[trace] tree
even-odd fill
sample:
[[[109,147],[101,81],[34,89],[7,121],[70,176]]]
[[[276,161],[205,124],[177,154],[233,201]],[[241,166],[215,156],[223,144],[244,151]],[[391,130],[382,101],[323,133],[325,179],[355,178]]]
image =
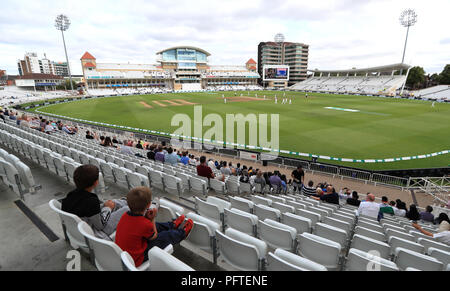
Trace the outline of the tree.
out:
[[[406,84],[413,89],[417,89],[423,86],[425,82],[425,72],[423,68],[421,67],[416,66],[416,67],[411,68],[407,79]]]
[[[71,88],[70,84],[70,80],[66,79],[67,80],[64,80],[61,84],[56,87],[59,90],[70,90]],[[72,82],[74,90],[76,90],[77,86],[77,83],[76,82],[72,80]]]
[[[439,84],[442,85],[450,85],[450,64],[447,64],[444,69],[439,76]]]

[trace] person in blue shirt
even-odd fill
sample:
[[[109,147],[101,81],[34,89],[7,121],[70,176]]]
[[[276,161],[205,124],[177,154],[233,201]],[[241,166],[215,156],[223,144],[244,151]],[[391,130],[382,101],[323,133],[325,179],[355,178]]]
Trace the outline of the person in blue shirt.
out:
[[[171,147],[167,150],[167,154],[165,154],[164,159],[164,163],[172,165],[176,165],[179,161],[180,159],[176,153],[175,153]]]
[[[182,155],[181,160],[180,158],[180,162],[184,164],[184,165],[188,165],[189,161],[189,157],[187,155],[188,153],[187,152],[183,152]]]

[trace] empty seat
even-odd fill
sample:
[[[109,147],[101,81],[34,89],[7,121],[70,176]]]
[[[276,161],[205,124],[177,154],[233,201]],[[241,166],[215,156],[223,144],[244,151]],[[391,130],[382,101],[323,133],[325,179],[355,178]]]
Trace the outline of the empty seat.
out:
[[[229,209],[224,209],[224,218],[226,226],[256,237],[257,233],[258,216],[257,216],[241,210],[233,208]]]
[[[396,249],[395,256],[396,257],[395,261],[400,270],[406,270],[406,268],[411,267],[424,271],[440,271],[444,268],[444,264],[436,259],[436,258],[419,253],[406,249],[399,247]]]
[[[390,236],[388,242],[391,247],[391,255],[394,255],[395,253],[396,248],[400,247],[414,251],[420,253],[424,253],[425,249],[423,245],[401,238],[394,236]]]
[[[283,203],[277,202],[273,202],[272,205],[272,207],[281,211],[281,213],[285,213],[287,212],[291,213],[295,213],[295,209],[294,207]]]
[[[279,196],[271,195],[267,195],[265,196],[269,199],[273,201],[271,202],[277,202],[285,204],[286,203],[286,199]]]
[[[429,237],[427,238],[418,238],[417,242],[422,245],[423,245],[425,249],[424,252],[428,254],[428,251],[430,247],[431,247],[442,250],[448,252],[450,252],[450,246],[447,245],[433,240],[433,238]]]
[[[384,232],[384,230],[382,226],[378,224],[377,224],[376,220],[373,224],[373,222],[369,222],[359,219],[357,225],[363,227],[379,232]]]
[[[245,271],[259,271],[263,270],[267,252],[267,246],[265,242],[249,235],[230,228],[229,228],[223,233],[216,230],[218,248],[221,256],[227,263],[240,270]]]
[[[195,194],[200,195],[206,196],[207,194],[207,182],[204,180],[198,178],[192,177],[190,179],[191,192]]]
[[[352,230],[352,226],[350,223],[331,217],[324,217],[323,222],[329,225],[339,228],[343,229],[349,235]]]
[[[380,232],[369,229],[364,227],[358,226],[356,226],[353,233],[368,237],[373,239],[378,240],[383,242],[386,241],[386,238],[383,232]]]
[[[298,251],[301,256],[311,260],[324,266],[329,270],[338,270],[340,258],[341,248],[340,244],[330,240],[320,237],[316,235],[307,233],[299,234],[299,246]]]
[[[307,218],[311,220],[311,226],[313,229],[316,223],[321,221],[321,215],[307,210],[301,209],[296,209],[296,214],[303,217]]]
[[[150,186],[158,189],[162,191],[164,191],[163,172],[155,170],[150,170],[149,172],[150,180]]]
[[[195,270],[169,253],[159,247],[155,246],[150,249],[148,253],[148,259],[149,265],[148,269],[151,271],[195,271]]]
[[[267,198],[255,195],[254,194],[251,198],[252,200],[255,204],[259,204],[269,206],[271,206],[272,202],[272,200]]]
[[[305,232],[311,233],[312,225],[311,219],[294,214],[290,213],[284,213],[282,216],[282,223],[290,226],[296,229],[298,234]]]
[[[270,247],[275,248],[280,248],[289,251],[295,251],[296,245],[296,239],[297,233],[296,229],[287,225],[283,224],[271,219],[266,219],[263,221],[259,220],[258,225],[258,234],[260,238],[267,243]]]
[[[282,249],[276,249],[274,253],[269,252],[267,258],[267,265],[266,270],[269,271],[328,271],[325,267],[312,261]]]
[[[184,210],[184,208],[163,198],[162,197],[159,201],[160,205],[156,219],[157,222],[165,222],[175,220],[179,215],[183,214]]]
[[[385,232],[388,239],[392,236],[394,236],[402,238],[408,240],[412,242],[415,242],[415,237],[405,232],[399,231],[389,228],[385,230]]]
[[[263,220],[267,218],[277,221],[280,221],[281,215],[281,214],[280,210],[264,205],[259,204],[255,204],[257,205],[254,205],[254,214],[261,220]]]
[[[375,251],[379,252],[380,257],[385,259],[389,259],[390,255],[390,245],[386,243],[367,237],[357,234],[355,234],[352,239],[351,243],[350,248],[353,248],[361,250],[366,252]]]
[[[216,192],[217,194],[222,195],[226,195],[226,189],[225,182],[220,181],[215,179],[210,179],[209,182],[210,188]]]
[[[317,223],[314,230],[314,234],[321,237],[334,241],[340,244],[343,249],[347,246],[347,239],[348,237],[347,232],[339,228],[323,223]]]
[[[213,254],[213,261],[216,262],[217,255],[216,240],[216,230],[220,230],[220,225],[216,222],[210,219],[201,216],[191,212],[191,213],[186,214],[186,218],[194,220],[194,225],[190,233],[182,243],[187,243],[192,245],[203,250]]]
[[[171,194],[173,194],[179,197],[181,197],[184,192],[183,184],[181,178],[176,177],[165,173],[162,173],[164,186],[165,191]]]
[[[448,266],[450,263],[450,252],[439,249],[433,247],[429,247],[431,248],[428,248],[428,255],[436,259],[444,264],[444,269],[443,269],[445,272],[446,266]]]
[[[229,197],[232,208],[238,209],[249,213],[253,213],[253,209],[254,203],[251,201],[250,200],[239,197]]]
[[[127,172],[127,178],[129,185],[130,189],[133,188],[142,186],[149,187],[150,187],[149,181],[147,176],[138,173],[132,172]]]
[[[345,266],[345,271],[397,271],[399,270],[395,263],[391,261],[379,257],[367,252],[352,248],[349,251],[347,259]]]

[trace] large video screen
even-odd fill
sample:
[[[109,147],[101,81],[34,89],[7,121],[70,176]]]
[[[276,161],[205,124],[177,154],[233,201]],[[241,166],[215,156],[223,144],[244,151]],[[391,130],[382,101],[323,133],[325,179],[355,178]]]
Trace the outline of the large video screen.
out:
[[[264,67],[264,73],[263,80],[266,81],[288,81],[289,79],[289,67],[286,66],[282,67],[272,67],[266,66],[268,67]]]

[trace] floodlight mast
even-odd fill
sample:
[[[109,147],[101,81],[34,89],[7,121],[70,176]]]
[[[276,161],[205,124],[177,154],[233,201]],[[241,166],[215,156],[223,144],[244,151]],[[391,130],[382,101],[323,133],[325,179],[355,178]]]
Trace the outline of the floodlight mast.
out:
[[[407,27],[407,31],[405,43],[404,47],[402,61],[402,65],[404,62],[406,49],[409,33],[409,31],[410,27],[415,25],[417,21],[417,15],[413,9],[405,9],[401,14],[400,18],[400,22],[402,26]]]
[[[64,35],[64,31],[66,31],[69,27],[71,23],[70,22],[70,21],[66,15],[61,14],[56,17],[55,21],[55,25],[56,29],[61,31],[64,47],[66,59],[68,70],[70,82],[71,89],[73,92],[73,86],[71,73],[70,68],[65,41]]]

